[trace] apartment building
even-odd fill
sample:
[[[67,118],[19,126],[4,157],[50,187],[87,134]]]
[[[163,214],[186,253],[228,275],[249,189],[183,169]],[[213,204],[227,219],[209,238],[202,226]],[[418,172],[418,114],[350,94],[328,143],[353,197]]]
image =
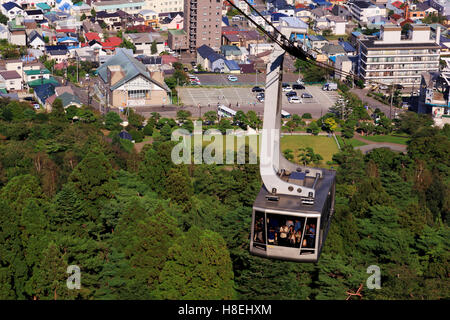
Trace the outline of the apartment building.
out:
[[[386,16],[386,8],[382,5],[375,5],[370,2],[362,1],[355,1],[351,3],[350,2],[349,7],[350,11],[354,19],[360,23],[368,23],[368,18],[378,16]]]
[[[154,11],[159,14],[159,13],[178,12],[182,12],[184,7],[184,0],[146,0],[148,9]],[[188,1],[190,0],[185,0]]]
[[[205,44],[214,50],[218,51],[221,45],[222,4],[222,0],[185,0],[184,7],[184,19],[185,17],[184,29],[188,36],[189,51],[194,52],[200,47]]]
[[[137,14],[142,10],[147,8],[147,4],[145,0],[109,0],[111,1],[106,1],[92,2],[92,6],[97,12],[101,11],[105,11],[109,13],[113,13],[117,11],[117,10],[121,10],[129,14]]]
[[[449,87],[449,74],[438,72],[425,72],[421,74],[420,92],[418,100],[418,113],[424,113],[431,114],[433,120],[436,126],[442,127],[446,124],[450,124],[450,112]]]
[[[439,71],[440,47],[431,36],[430,27],[426,25],[412,25],[412,29],[408,35],[402,35],[400,26],[388,24],[381,27],[379,38],[365,39],[358,40],[359,44],[359,73],[367,85],[372,81],[374,82],[389,84],[393,83],[408,86],[419,86],[422,72]],[[438,29],[436,38],[440,39],[440,29]]]

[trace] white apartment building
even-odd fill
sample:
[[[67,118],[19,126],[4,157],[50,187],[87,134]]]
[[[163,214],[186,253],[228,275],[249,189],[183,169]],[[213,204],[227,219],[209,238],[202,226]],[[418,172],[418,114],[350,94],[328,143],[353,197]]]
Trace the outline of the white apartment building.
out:
[[[93,2],[91,6],[96,11],[105,11],[109,13],[113,13],[117,11],[117,10],[121,10],[129,14],[137,14],[144,9],[149,9],[146,0],[112,0],[108,1]]]
[[[360,23],[368,23],[368,18],[376,16],[386,16],[386,8],[380,5],[380,6],[375,5],[370,2],[362,1],[355,1],[349,4],[349,9],[354,19]]]
[[[146,0],[147,5],[146,9],[154,11],[159,14],[159,13],[178,12],[183,12],[184,8],[184,0]]]
[[[407,86],[419,86],[422,72],[439,71],[440,47],[431,36],[430,27],[426,25],[413,25],[412,30],[408,37],[401,35],[401,27],[390,24],[382,26],[379,39],[366,39],[358,40],[359,44],[359,68],[358,72],[367,85],[371,82],[390,84],[392,83]],[[438,28],[438,34],[437,39],[440,39],[440,29]]]

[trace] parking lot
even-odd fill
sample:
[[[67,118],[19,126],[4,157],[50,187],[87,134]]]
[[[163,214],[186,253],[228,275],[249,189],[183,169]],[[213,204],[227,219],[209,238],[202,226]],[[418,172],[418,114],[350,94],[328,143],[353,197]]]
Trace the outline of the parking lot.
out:
[[[215,110],[218,104],[225,105],[230,107],[235,110],[241,110],[245,112],[253,110],[262,115],[264,106],[265,105],[256,99],[256,93],[252,93],[250,88],[235,87],[213,88],[206,88],[181,88],[178,90],[181,102],[187,109],[193,109],[192,113],[197,112],[200,105],[202,114],[207,111],[211,110]],[[320,86],[306,86],[305,90],[295,90],[300,98],[302,93],[306,92],[311,94],[314,98],[301,98],[302,103],[296,104],[290,104],[284,92],[282,95],[282,109],[292,114],[312,113],[313,118],[318,118],[327,113],[329,108],[334,104],[338,97],[337,91],[323,91]]]

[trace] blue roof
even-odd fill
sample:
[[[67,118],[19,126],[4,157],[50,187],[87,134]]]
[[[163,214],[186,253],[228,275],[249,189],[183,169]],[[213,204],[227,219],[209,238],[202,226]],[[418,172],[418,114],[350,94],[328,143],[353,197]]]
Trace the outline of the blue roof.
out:
[[[17,3],[13,2],[7,2],[3,4],[3,7],[8,11],[14,8],[18,8],[22,10],[22,9]]]
[[[230,60],[226,60],[224,61],[226,65],[229,70],[240,70],[240,68],[236,61]]]
[[[221,59],[225,60],[225,58],[221,55],[215,52],[213,49],[206,45],[202,45],[201,47],[197,48],[197,51],[200,56],[207,59],[211,62],[217,61],[217,60]]]
[[[121,131],[119,134],[119,137],[122,139],[124,139],[132,141],[133,139],[131,135],[130,133],[129,135],[129,133],[125,131]]]
[[[356,52],[356,50],[349,42],[345,41],[339,41],[339,45],[341,45],[347,53],[348,52]]]
[[[330,56],[329,58],[332,62],[333,61],[334,64],[336,61],[336,56]]]
[[[298,18],[294,17],[279,17],[284,21],[287,23],[289,27],[298,28],[302,28],[307,29],[308,27],[308,26],[305,22]]]
[[[280,17],[286,17],[288,16],[282,13],[273,13],[271,16],[271,21],[274,22],[278,22]]]
[[[34,90],[35,93],[43,103],[47,100],[47,98],[55,94],[55,87],[53,84],[49,83],[48,83],[46,84],[45,84],[38,86],[35,87]]]
[[[71,6],[67,3],[64,3],[63,5],[58,8],[63,11],[70,9]]]
[[[224,16],[222,18],[222,22],[225,23],[226,26],[229,26],[230,25],[228,17]]]
[[[57,41],[58,43],[64,41],[68,40],[76,42],[78,42],[78,39],[77,39],[73,37],[64,37],[57,39]]]
[[[308,35],[309,40],[312,41],[327,41],[327,39],[321,35]]]

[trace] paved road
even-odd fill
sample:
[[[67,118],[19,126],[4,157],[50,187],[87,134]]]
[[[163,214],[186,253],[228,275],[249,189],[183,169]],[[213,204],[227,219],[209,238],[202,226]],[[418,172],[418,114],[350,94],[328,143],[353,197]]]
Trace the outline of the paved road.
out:
[[[360,150],[365,154],[377,148],[388,148],[394,151],[403,153],[407,153],[407,146],[402,144],[393,143],[381,142],[374,142],[363,138],[360,134],[356,133],[355,132],[354,138],[362,142],[367,143],[367,145],[356,147],[354,148]]]
[[[350,91],[355,94],[361,99],[364,104],[370,106],[374,111],[377,107],[378,108],[388,117],[395,118],[395,114],[399,115],[401,113],[405,111],[405,110],[397,108],[393,106],[392,109],[392,115],[391,113],[390,106],[384,104],[380,102],[379,101],[367,96],[367,93],[370,91],[367,89],[352,88]]]

